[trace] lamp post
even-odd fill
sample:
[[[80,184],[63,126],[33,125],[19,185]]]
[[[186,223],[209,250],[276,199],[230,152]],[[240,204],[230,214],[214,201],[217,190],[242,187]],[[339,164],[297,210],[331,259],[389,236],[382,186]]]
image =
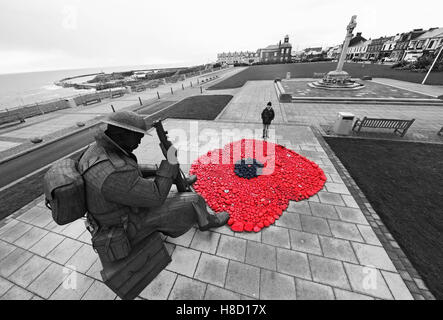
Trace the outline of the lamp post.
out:
[[[438,59],[443,49],[443,44],[442,44],[437,55],[436,56],[432,64],[423,81],[421,84],[423,85],[427,79],[434,66]]]

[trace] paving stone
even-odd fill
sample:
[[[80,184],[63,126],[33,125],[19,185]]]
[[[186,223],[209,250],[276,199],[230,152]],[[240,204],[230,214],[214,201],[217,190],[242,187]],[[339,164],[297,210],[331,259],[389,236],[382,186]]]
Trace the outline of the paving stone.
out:
[[[15,272],[10,275],[9,280],[10,280],[24,288],[26,287],[33,281],[49,266],[51,262],[38,256],[33,256],[19,268]]]
[[[320,200],[317,194],[315,195],[314,195],[308,199],[306,200],[309,202],[314,202],[319,203],[320,201]]]
[[[194,278],[203,282],[212,284],[221,287],[225,286],[224,285],[228,264],[228,260],[226,259],[202,253],[195,273]]]
[[[248,241],[246,251],[246,263],[251,264],[256,266],[273,270],[276,270],[276,248],[272,246],[251,241]]]
[[[183,235],[179,237],[175,238],[169,237],[166,239],[167,242],[185,247],[189,247],[189,245],[190,245],[195,233],[196,233],[196,229],[195,228],[191,228],[190,230]]]
[[[51,260],[63,265],[78,251],[83,244],[81,242],[73,240],[69,238],[65,238],[60,244],[49,253],[46,257]]]
[[[100,259],[97,259],[94,263],[86,273],[86,275],[87,275],[100,281],[102,281],[102,278],[100,273],[103,269]]]
[[[63,230],[69,226],[70,225],[59,225],[53,221],[52,221],[47,225],[45,226],[45,230],[46,229],[53,232],[61,234]]]
[[[231,236],[234,236],[234,233],[228,225],[224,225],[224,226],[214,229],[213,231],[219,233]]]
[[[20,248],[16,248],[16,249],[3,259],[0,262],[0,276],[7,278],[21,266],[28,260],[32,257],[32,254]]]
[[[88,290],[82,298],[82,300],[114,300],[117,296],[116,294],[103,283],[99,281],[94,281],[90,288]]]
[[[47,234],[48,234],[48,231],[35,227],[33,227],[21,237],[17,239],[14,243],[16,245],[24,249],[28,249],[31,247],[40,240]]]
[[[177,246],[171,258],[172,262],[165,268],[170,271],[171,271],[185,275],[192,278],[200,257],[200,252],[190,249],[178,246]]]
[[[353,242],[352,244],[357,256],[357,257],[362,265],[371,266],[381,269],[392,271],[396,271],[396,269],[388,255],[383,247],[379,247],[375,246],[358,243]]]
[[[334,219],[338,219],[339,218],[337,214],[334,206],[320,203],[318,203],[312,202],[314,203],[310,203],[310,206],[312,214],[313,215],[317,217]]]
[[[43,212],[36,217],[31,222],[32,225],[42,228],[46,227],[53,219],[51,213],[48,209],[45,208]]]
[[[184,277],[179,275],[169,296],[169,300],[202,300],[205,294],[206,284],[195,280]]]
[[[7,291],[0,299],[1,300],[29,300],[33,297],[32,293],[15,285]]]
[[[330,173],[329,176],[331,177],[332,181],[332,182],[337,183],[344,184],[343,180],[342,179],[339,174]]]
[[[293,201],[289,201],[289,205],[286,211],[298,213],[300,214],[311,215],[309,204],[307,201],[298,201],[300,202]]]
[[[402,279],[399,274],[385,271],[381,270],[382,274],[391,291],[392,294],[396,300],[413,300],[413,297]]]
[[[231,291],[224,289],[208,284],[205,295],[204,299],[207,300],[240,300],[240,295]]]
[[[372,268],[351,264],[345,262],[344,266],[353,291],[383,299],[391,299],[393,298],[379,270]]]
[[[342,199],[343,199],[347,207],[356,208],[358,209],[359,207],[353,196],[349,195],[342,195]]]
[[[75,271],[68,276],[73,280],[71,281],[67,280],[60,285],[56,290],[50,297],[51,300],[80,300],[84,294],[88,291],[92,284],[95,280]]]
[[[98,258],[98,254],[94,252],[94,251],[90,245],[84,244],[83,244],[79,250],[68,260],[67,265],[75,267],[76,272],[85,273],[88,271]]]
[[[360,209],[336,206],[336,209],[339,216],[341,220],[348,222],[356,223],[358,224],[369,225],[369,224]]]
[[[301,225],[300,216],[298,213],[294,213],[287,211],[280,216],[280,219],[276,220],[276,225],[282,227],[299,230],[301,231],[302,230]]]
[[[260,268],[255,267],[234,261],[230,261],[227,274],[225,288],[241,294],[243,294],[255,298],[259,299]]]
[[[298,277],[310,280],[312,279],[308,261],[307,254],[290,250],[282,249],[277,247],[277,271],[283,273]]]
[[[222,235],[220,239],[219,245],[217,251],[217,255],[233,260],[238,260],[236,261],[244,262],[246,253],[246,245],[247,241],[245,240],[232,237],[224,235]]]
[[[334,288],[334,290],[335,296],[337,300],[374,300],[374,298],[369,296],[353,292],[340,289],[336,288]]]
[[[59,286],[65,279],[68,276],[72,273],[72,270],[63,267],[57,264],[53,263],[29,285],[28,289],[34,293],[46,299],[48,299],[51,295]]]
[[[0,278],[0,297],[7,292],[10,288],[14,286],[14,284],[7,280],[1,277]]]
[[[422,290],[428,290],[427,286],[426,285],[423,281],[423,280],[416,278],[414,278],[414,280],[415,282],[419,289],[420,288]]]
[[[372,227],[368,226],[361,225],[357,225],[358,229],[359,229],[360,233],[363,237],[365,242],[369,244],[378,246],[382,246],[382,245],[377,236],[372,229]]]
[[[301,216],[301,222],[303,231],[308,232],[315,234],[318,234],[330,236],[332,235],[330,230],[329,227],[327,220],[322,218],[311,216]]]
[[[363,242],[363,238],[362,238],[356,225],[351,223],[329,220],[329,224],[332,233],[335,237],[354,241],[358,241]]]
[[[87,230],[83,232],[82,235],[80,235],[77,239],[77,240],[87,244],[92,245],[91,237],[91,233]]]
[[[2,240],[7,242],[12,243],[14,242],[22,236],[32,228],[32,226],[28,224],[21,222],[19,222],[16,224],[8,230],[4,232],[1,236]]]
[[[277,247],[290,248],[289,232],[286,228],[282,228],[274,226],[269,227],[262,230],[262,242],[268,244],[272,245]]]
[[[0,260],[1,260],[11,253],[13,251],[16,249],[16,246],[10,244],[0,240]]]
[[[320,236],[321,248],[322,246],[324,256],[329,258],[333,258],[338,260],[350,262],[354,263],[358,263],[357,259],[351,245],[348,240],[343,240],[335,238]]]
[[[219,240],[221,235],[219,233],[211,232],[203,232],[198,230],[195,234],[190,247],[196,250],[202,251],[214,254],[216,252]]]
[[[261,237],[262,233],[260,232],[257,233],[253,232],[236,232],[234,233],[235,237],[243,239],[257,242],[261,242]]]
[[[10,216],[0,220],[0,236],[7,231],[12,228],[19,223],[19,221],[15,219],[11,218],[11,216]]]
[[[309,255],[309,259],[313,281],[345,289],[351,289],[347,279],[346,274],[343,267],[341,262],[327,258],[317,256]]]
[[[291,248],[294,250],[321,255],[322,252],[318,238],[319,236],[308,233],[291,230],[290,231]]]
[[[318,193],[319,198],[321,203],[329,204],[339,206],[345,206],[345,204],[343,200],[342,199],[340,194],[333,193],[321,191],[321,192]]]
[[[67,225],[67,227],[60,232],[67,237],[74,239],[76,239],[81,235],[83,234],[86,229],[83,219],[79,219]]]
[[[46,209],[36,206],[34,206],[16,218],[19,220],[23,222],[30,223],[35,219],[41,216],[47,216],[49,211]]]
[[[174,273],[167,270],[162,270],[159,274],[142,292],[140,295],[143,298],[150,300],[167,300],[168,297],[178,275]]]
[[[61,236],[55,233],[50,232],[46,235],[29,249],[29,251],[44,257],[45,256],[56,247],[65,239]]]
[[[296,296],[297,300],[334,300],[334,294],[332,288],[328,286],[309,281],[300,279],[296,279]]]
[[[347,195],[350,195],[350,193],[346,185],[339,183],[330,182],[326,182],[325,186],[328,191],[329,192]]]
[[[263,270],[261,271],[260,292],[260,299],[267,300],[295,300],[296,296],[294,280],[292,277],[275,272],[273,271]]]

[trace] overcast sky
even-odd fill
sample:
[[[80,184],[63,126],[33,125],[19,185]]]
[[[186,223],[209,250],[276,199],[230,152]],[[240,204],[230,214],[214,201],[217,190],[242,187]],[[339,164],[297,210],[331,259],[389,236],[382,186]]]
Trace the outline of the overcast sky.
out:
[[[332,46],[343,42],[347,24],[353,14],[357,15],[357,26],[354,32],[362,32],[364,37],[371,38],[405,32],[415,28],[443,27],[443,0],[370,0],[278,0],[270,1],[228,0],[224,1],[202,0],[124,0],[0,0],[0,73],[110,66],[157,64],[176,64],[189,65],[215,61],[217,53],[225,51],[255,50],[276,43],[288,34],[294,50],[312,46]]]

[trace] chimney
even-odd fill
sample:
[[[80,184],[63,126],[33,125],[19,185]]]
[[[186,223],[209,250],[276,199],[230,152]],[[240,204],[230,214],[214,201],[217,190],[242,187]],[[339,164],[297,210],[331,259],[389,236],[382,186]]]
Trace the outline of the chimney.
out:
[[[362,32],[358,32],[356,35],[356,37],[361,37]]]

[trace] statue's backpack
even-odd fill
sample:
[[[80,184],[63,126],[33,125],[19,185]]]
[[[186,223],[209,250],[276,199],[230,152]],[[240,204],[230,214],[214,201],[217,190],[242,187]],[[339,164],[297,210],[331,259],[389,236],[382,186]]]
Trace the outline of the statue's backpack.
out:
[[[45,196],[45,201],[46,205],[52,212],[52,216],[55,222],[59,225],[65,225],[83,217],[87,212],[84,181],[82,176],[78,171],[78,162],[72,159],[62,159],[53,164],[44,176],[43,185]]]

